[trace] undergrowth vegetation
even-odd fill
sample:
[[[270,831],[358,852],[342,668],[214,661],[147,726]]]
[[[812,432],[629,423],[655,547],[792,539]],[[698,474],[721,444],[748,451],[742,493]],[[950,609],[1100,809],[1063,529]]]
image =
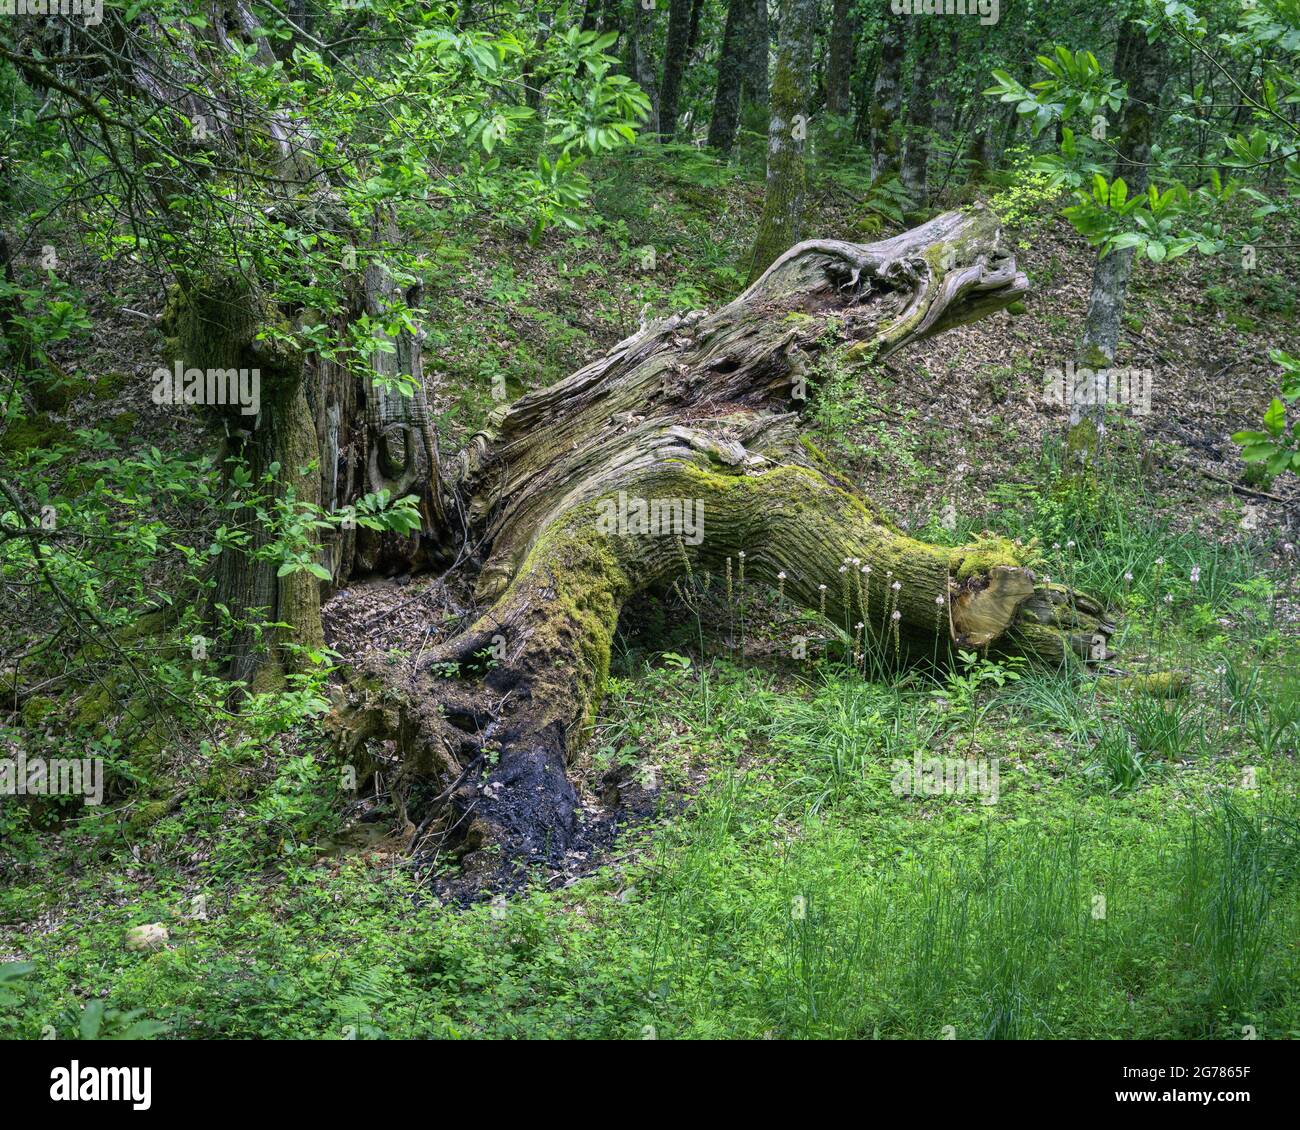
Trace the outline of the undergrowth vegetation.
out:
[[[1285,415],[1297,392],[1294,232],[1264,204],[1248,229],[1269,254],[1238,272],[1226,235],[1192,257],[1169,226],[1141,242],[1117,355],[1161,366],[1157,422],[1111,412],[1097,467],[1075,473],[1060,413],[1043,406],[1042,373],[1074,350],[1102,211],[1140,204],[1105,182],[1105,204],[1049,171],[1070,128],[1028,137],[1011,112],[959,129],[924,126],[931,182],[920,212],[896,175],[871,176],[870,121],[818,111],[809,136],[803,235],[873,241],[946,209],[989,202],[1035,289],[985,322],[883,359],[831,342],[808,371],[805,448],[906,532],[940,545],[1013,544],[1027,568],[1104,603],[1116,629],[1095,662],[1047,670],[993,650],[945,648],[940,596],[929,654],[902,656],[896,629],[810,612],[737,572],[687,575],[624,612],[603,706],[572,770],[588,818],[599,809],[618,825],[564,876],[538,868],[510,887],[468,890],[456,860],[430,851],[391,789],[401,769],[390,747],[362,788],[327,728],[352,639],[421,600],[420,576],[349,573],[340,587],[386,589],[360,620],[328,622],[327,643],[284,641],[277,677],[244,685],[208,661],[238,637],[270,638],[283,626],[216,601],[213,563],[243,554],[280,577],[330,582],[320,536],[347,528],[403,536],[422,529],[415,497],[376,490],[342,511],[295,497],[279,461],[256,473],[183,414],[152,416],[124,368],[149,372],[164,346],[142,255],[109,279],[101,262],[38,269],[30,255],[0,280],[1,315],[50,353],[38,403],[11,397],[0,442],[0,583],[63,618],[27,650],[5,644],[0,742],[29,756],[103,759],[104,804],[57,796],[0,801],[0,1038],[539,1038],[1300,1039],[1300,654],[1294,533],[1271,519],[1300,462]],[[432,428],[445,459],[519,395],[555,384],[654,319],[725,304],[744,290],[763,201],[770,115],[747,96],[729,157],[694,142],[714,77],[684,76],[694,115],[673,140],[636,135],[650,100],[611,67],[605,33],[542,34],[511,4],[499,58],[449,11],[423,13],[457,48],[423,102],[447,105],[419,138],[368,125],[336,147],[363,146],[372,177],[340,175],[363,227],[399,199],[401,314],[363,318],[356,354],[386,354],[419,327]],[[333,245],[232,194],[239,215],[267,215],[266,259],[312,264],[309,308],[326,320],[344,285]],[[362,641],[395,668],[472,621],[469,597],[433,611],[412,638]],[[46,216],[40,238],[68,249],[122,241],[109,207],[87,232],[66,216]],[[545,127],[512,102],[588,59],[593,91],[566,82]],[[1254,469],[1235,483],[1183,459],[1233,460],[1224,419],[1266,430],[1235,433]],[[44,153],[56,124],[28,91],[15,118]],[[973,106],[988,76],[954,55],[954,88]],[[35,160],[20,203],[57,196]],[[362,96],[329,82],[325,125]],[[1178,170],[1213,163],[1203,151],[1159,151]],[[1199,85],[1173,116],[1201,130]],[[612,126],[579,127],[601,90]],[[125,319],[133,332],[104,350],[98,327]],[[438,147],[461,119],[475,124],[467,146]],[[1059,210],[1071,198],[1092,223],[1069,227]],[[720,40],[727,12],[713,4],[704,31]],[[1166,201],[1190,225],[1207,203]],[[123,944],[156,923],[165,945]],[[500,102],[524,125],[474,109]],[[979,153],[1002,137],[999,169]],[[1218,414],[1194,416],[1202,393]]]
[[[1300,813],[1294,779],[1300,715],[1296,644],[1273,627],[1273,587],[1244,554],[1220,551],[1163,523],[1118,479],[1058,505],[1030,498],[996,515],[1004,534],[1040,537],[1049,567],[1112,594],[1126,611],[1120,642],[1136,669],[1179,670],[1188,683],[1177,694],[1076,670],[1030,670],[973,654],[956,657],[950,674],[918,666],[868,681],[831,638],[800,662],[761,649],[782,632],[776,594],[754,601],[746,656],[726,628],[691,622],[691,606],[668,594],[671,652],[646,651],[646,633],[628,635],[589,754],[595,772],[652,770],[655,789],[690,800],[626,831],[603,867],[561,890],[537,888],[464,906],[435,899],[428,873],[397,852],[361,848],[341,834],[348,797],[322,748],[272,756],[264,743],[214,747],[181,797],[138,821],[104,809],[76,817],[52,847],[21,810],[4,831],[14,871],[0,895],[0,920],[41,924],[22,938],[27,965],[6,968],[4,1035],[85,1034],[79,997],[106,1004],[102,1025],[158,1024],[175,1036],[451,1037],[472,1036],[738,1037],[1103,1038],[1292,1037],[1300,1033],[1296,936],[1300,923]],[[897,787],[934,758],[996,764],[992,792]],[[122,953],[122,930],[155,919],[169,928],[173,945],[153,954]]]

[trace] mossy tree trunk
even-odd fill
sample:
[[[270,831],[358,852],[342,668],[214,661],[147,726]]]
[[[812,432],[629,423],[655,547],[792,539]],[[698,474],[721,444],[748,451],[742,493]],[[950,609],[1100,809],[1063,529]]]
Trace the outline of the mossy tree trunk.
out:
[[[263,299],[245,278],[228,274],[215,283],[195,281],[175,289],[164,318],[170,360],[188,369],[255,373],[258,412],[246,415],[241,404],[207,405],[204,410],[222,427],[222,498],[229,512],[224,524],[242,532],[243,541],[228,545],[216,559],[208,618],[225,640],[220,658],[232,678],[257,686],[273,682],[294,665],[290,647],[322,648],[318,583],[305,572],[279,576],[267,550],[274,535],[266,518],[284,504],[320,505],[321,489],[317,442],[303,386],[304,356],[285,342],[288,333],[266,335],[267,329],[289,330],[281,313]]]
[[[335,586],[356,573],[405,570],[443,559],[447,525],[437,444],[428,409],[419,339],[406,329],[375,349],[368,360],[375,379],[363,378],[341,361],[285,346],[304,327],[326,317],[318,310],[279,307],[263,293],[255,272],[235,272],[218,264],[205,271],[192,269],[175,289],[165,317],[172,362],[185,368],[255,370],[260,382],[260,411],[247,416],[237,407],[207,406],[223,425],[221,495],[248,540],[227,546],[217,560],[209,602],[211,629],[224,640],[214,655],[230,677],[256,690],[271,686],[306,662],[305,654],[323,648],[319,582],[306,570],[279,575],[280,561],[268,550],[276,533],[267,518],[344,512],[363,496],[386,490],[392,498],[415,495],[423,520],[421,532],[410,536],[376,533],[345,522],[325,534],[309,533],[313,563],[327,570]],[[309,149],[295,142],[291,111],[284,109],[268,123],[276,157],[272,170],[286,179],[281,208],[301,231],[336,235],[353,229]],[[418,306],[415,290],[401,295],[387,271],[366,252],[394,244],[399,236],[391,210],[377,208],[369,232],[355,231],[357,260],[338,313],[330,315],[340,340],[348,337],[348,323],[364,316],[382,326],[395,305]],[[258,22],[243,0],[231,8],[247,39],[237,41],[232,27],[220,32],[223,51],[251,41],[270,66],[270,48],[252,33]],[[135,69],[149,77],[152,63]]]
[[[808,130],[811,75],[816,17],[818,8],[817,0],[787,0],[782,19],[777,61],[770,96],[771,113],[769,127],[765,197],[750,268],[750,282],[758,278],[777,257],[799,239],[806,182],[804,154]]]
[[[171,362],[187,368],[255,371],[259,378],[259,412],[245,415],[239,406],[207,406],[223,429],[221,496],[232,510],[227,523],[244,531],[247,541],[227,546],[216,561],[209,622],[223,642],[214,655],[231,677],[257,690],[276,685],[283,674],[301,668],[305,651],[323,647],[319,581],[302,569],[279,577],[279,559],[267,550],[277,532],[270,519],[346,512],[359,498],[386,490],[392,499],[414,495],[422,517],[421,532],[407,536],[371,531],[347,521],[311,537],[313,560],[329,572],[332,586],[374,571],[393,573],[444,561],[448,550],[447,524],[437,443],[429,413],[419,340],[405,330],[368,358],[376,378],[363,378],[343,364],[283,346],[296,328],[292,321],[317,322],[318,311],[284,312],[258,293],[255,284],[229,275],[217,286],[196,284],[175,289],[165,320]],[[379,322],[395,296],[394,282],[380,266],[372,264],[359,273],[341,322],[365,314]],[[387,218],[376,238],[392,237]],[[407,293],[402,301],[418,305],[418,296]]]
[[[564,770],[601,703],[619,611],[640,591],[704,572],[782,589],[784,600],[824,614],[852,642],[928,656],[942,645],[1014,651],[1058,664],[1068,655],[1088,656],[1109,630],[1095,601],[1037,579],[1019,547],[997,539],[957,548],[930,546],[904,533],[800,439],[799,416],[818,356],[831,349],[878,357],[1009,304],[1027,288],[990,212],[981,209],[944,215],[913,231],[872,245],[810,240],[789,250],[734,302],[712,313],[699,312],[654,323],[565,380],[501,408],[449,468],[448,485],[472,542],[485,548],[474,592],[481,611],[467,630],[427,652],[416,667],[398,674],[381,656],[367,663],[341,734],[394,739],[411,776],[433,776],[439,796],[436,818],[466,852],[497,846],[516,861],[558,860],[580,835],[577,801]]]

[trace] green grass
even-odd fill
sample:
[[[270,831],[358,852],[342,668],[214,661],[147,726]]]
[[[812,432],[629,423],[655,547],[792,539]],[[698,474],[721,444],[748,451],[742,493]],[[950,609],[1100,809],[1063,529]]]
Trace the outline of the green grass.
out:
[[[1098,790],[1057,682],[1035,676],[1002,691],[976,732],[976,755],[1002,760],[999,803],[983,806],[975,796],[900,796],[890,789],[891,761],[967,740],[938,717],[925,686],[867,684],[852,672],[821,669],[804,688],[720,662],[633,672],[616,683],[606,738],[635,740],[644,758],[708,762],[712,772],[686,814],[658,825],[638,852],[562,892],[534,891],[498,907],[437,907],[397,858],[319,863],[306,851],[269,874],[258,866],[266,806],[245,811],[197,801],[155,829],[142,862],[100,841],[97,860],[51,888],[43,856],[0,896],[0,914],[8,924],[46,914],[50,925],[21,943],[35,970],[19,982],[24,1002],[0,1022],[6,1035],[75,1032],[79,1001],[105,995],[114,1010],[137,1010],[178,1036],[504,1036],[677,1037],[1144,1038],[1233,1036],[1248,1023],[1269,1039],[1300,1030],[1295,946],[1300,848],[1293,776],[1247,791],[1199,766],[1124,780],[1122,790]],[[124,953],[120,935],[127,926],[158,919],[172,930],[172,946],[155,954]],[[177,857],[182,829],[204,829],[206,858],[194,866]],[[322,783],[299,767],[270,795],[313,796]],[[205,893],[205,918],[193,916],[195,893]],[[1131,719],[1121,704],[1108,726]]]

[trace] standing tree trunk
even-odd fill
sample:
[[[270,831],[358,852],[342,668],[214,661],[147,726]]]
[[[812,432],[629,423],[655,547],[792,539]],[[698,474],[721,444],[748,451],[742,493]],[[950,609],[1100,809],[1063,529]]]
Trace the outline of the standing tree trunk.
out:
[[[1090,298],[1077,355],[1077,366],[1093,371],[1092,382],[1076,382],[1072,393],[1067,447],[1073,471],[1084,471],[1095,458],[1103,440],[1107,387],[1106,370],[1113,365],[1134,250],[1126,247],[1098,257],[1094,269]],[[1130,197],[1146,191],[1149,178],[1147,168],[1157,124],[1154,110],[1164,81],[1165,57],[1162,43],[1148,43],[1145,30],[1133,19],[1122,24],[1116,50],[1115,75],[1126,84],[1127,95],[1112,177],[1124,179]]]
[[[598,30],[603,33],[613,32],[620,33],[623,27],[620,17],[620,5],[619,0],[593,0],[593,3],[598,3],[600,7],[598,22]]]
[[[956,128],[959,107],[956,94],[949,85],[950,81],[956,78],[959,64],[959,24],[951,20],[946,35],[941,38],[937,36],[935,45],[936,55],[935,70],[931,76],[931,90],[933,110],[933,122],[936,135],[946,141],[952,139]]]
[[[769,60],[771,36],[768,9],[768,0],[749,0],[750,23],[742,42],[745,50],[745,63],[742,74],[742,103],[765,108],[769,102]]]
[[[829,114],[840,116],[848,115],[850,108],[850,82],[852,77],[855,34],[855,25],[852,0],[833,0],[829,55],[825,85],[826,109]]]
[[[899,529],[799,437],[802,387],[827,349],[881,356],[1007,305],[1027,289],[991,212],[978,209],[942,215],[919,229],[867,246],[825,239],[792,247],[729,306],[653,323],[558,384],[524,395],[470,441],[449,479],[470,543],[483,548],[475,592],[480,611],[470,625],[400,668],[378,652],[362,666],[351,704],[330,723],[350,760],[367,740],[392,740],[403,761],[409,817],[443,833],[443,847],[469,854],[469,868],[558,862],[587,841],[566,765],[588,732],[605,691],[613,635],[622,609],[637,593],[681,579],[735,575],[740,585],[781,586],[786,600],[825,617],[850,650],[874,645],[900,662],[954,646],[1033,656],[1052,664],[1095,655],[1111,630],[1094,600],[1036,578],[1019,546],[994,538],[958,548],[925,544]]]
[[[283,343],[259,340],[259,332],[283,318],[245,279],[231,275],[216,284],[197,282],[176,289],[163,321],[169,352],[185,369],[245,370],[258,373],[260,411],[253,417],[241,414],[240,406],[208,407],[221,418],[226,437],[219,461],[225,471],[221,490],[231,509],[231,524],[245,529],[249,542],[217,556],[209,619],[217,609],[227,610],[232,624],[221,657],[231,678],[258,690],[275,687],[285,674],[297,670],[298,645],[319,651],[324,644],[320,619],[319,582],[306,571],[279,577],[273,562],[258,557],[272,536],[261,514],[289,501],[316,507],[323,501],[317,437],[304,386],[309,366],[302,354]],[[253,489],[236,486],[229,468],[239,463]]]
[[[902,18],[889,11],[885,15],[880,41],[880,59],[877,67],[868,118],[869,126],[868,146],[871,154],[871,172],[873,183],[897,175],[899,169],[899,119],[901,104],[901,75],[905,50]]]
[[[870,112],[877,69],[880,59],[879,45],[876,40],[868,38],[862,43],[866,54],[861,60],[858,93],[857,91],[854,131],[854,142],[870,147]]]
[[[717,67],[717,82],[707,141],[709,146],[725,154],[730,152],[734,143],[739,122],[742,79],[748,50],[745,37],[754,33],[752,17],[755,0],[729,0],[722,42]]]
[[[937,69],[939,40],[937,31],[922,22],[914,63],[912,88],[908,101],[906,120],[906,135],[900,175],[901,182],[916,211],[924,210],[928,202],[928,163],[933,115],[933,101],[930,81]]]
[[[970,182],[975,183],[983,181],[996,162],[995,142],[993,136],[996,119],[993,115],[989,115],[969,126],[969,136],[966,146],[965,156]]]
[[[420,499],[424,531],[410,538],[355,529],[322,546],[312,525],[304,536],[310,559],[337,583],[355,572],[406,569],[440,560],[438,541],[447,527],[438,455],[423,386],[419,340],[406,330],[372,358],[373,369],[391,384],[410,377],[411,395],[360,381],[343,363],[288,346],[302,326],[320,323],[321,312],[276,302],[255,270],[236,271],[215,255],[211,263],[189,264],[179,271],[163,317],[169,363],[218,374],[256,374],[260,410],[247,415],[220,396],[198,398],[223,429],[221,497],[238,535],[215,559],[208,603],[211,624],[227,641],[214,657],[237,679],[258,690],[301,668],[306,652],[321,649],[320,585],[306,569],[280,573],[269,548],[274,519],[291,513],[287,526],[316,517],[316,508],[337,512],[367,493],[414,494]],[[141,104],[181,109],[189,118],[213,121],[208,141],[238,165],[254,145],[264,157],[257,174],[264,181],[284,178],[269,211],[304,234],[352,235],[361,246],[395,240],[391,215],[376,214],[371,233],[356,232],[286,103],[250,126],[241,92],[220,87],[195,91],[192,77],[174,71],[164,29],[143,15],[140,34],[129,35],[119,13],[106,13],[103,33],[119,46],[108,52],[94,35],[77,44],[82,82],[90,82],[117,114]],[[365,313],[380,321],[388,314],[396,288],[385,272],[372,268],[359,277],[345,268],[342,312],[331,315],[342,338],[349,322]],[[230,23],[199,29],[205,48],[217,53],[248,49],[268,71],[277,63],[267,39],[256,36],[257,17],[243,0],[229,0]],[[154,168],[147,182],[162,215],[170,213],[170,196],[183,194],[185,166],[150,148],[147,132],[136,139],[141,166]],[[64,89],[36,60],[10,55],[34,86]]]
[[[521,81],[526,105],[536,113],[542,113],[545,78],[538,75],[536,70],[537,60],[542,54],[551,30],[551,18],[549,14],[539,14],[539,28],[531,51],[526,54],[521,69]]]
[[[675,134],[681,85],[688,57],[692,7],[692,0],[671,0],[659,104],[659,137],[662,142],[671,141]]]
[[[653,29],[649,13],[638,0],[632,0],[632,17],[628,40],[628,69],[634,81],[639,85],[650,101],[650,110],[645,130],[652,135],[659,133],[659,93],[655,77],[656,73],[652,52],[653,44]]]
[[[787,0],[782,20],[777,62],[772,84],[765,201],[751,261],[749,280],[754,282],[778,256],[798,240],[802,217],[801,212],[806,183],[804,149],[807,136],[814,34],[818,0]]]
[[[693,51],[699,41],[700,26],[704,4],[704,0],[693,0],[687,46],[688,55]]]

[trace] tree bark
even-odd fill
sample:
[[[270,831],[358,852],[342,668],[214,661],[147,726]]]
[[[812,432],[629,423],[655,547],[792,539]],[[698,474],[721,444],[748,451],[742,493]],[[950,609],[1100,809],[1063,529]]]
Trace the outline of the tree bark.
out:
[[[501,860],[555,863],[584,842],[578,803],[564,769],[591,726],[605,689],[611,643],[622,607],[644,589],[710,573],[742,585],[780,586],[784,599],[825,616],[851,648],[877,646],[900,661],[956,646],[1026,654],[1056,665],[1072,654],[1087,659],[1112,631],[1095,600],[1037,579],[1022,548],[997,538],[958,548],[931,546],[906,535],[800,439],[798,411],[821,354],[830,349],[877,358],[1008,305],[1027,289],[991,212],[977,209],[943,215],[914,231],[868,246],[828,240],[804,242],[786,252],[745,292],[724,308],[656,321],[557,385],[530,393],[498,413],[457,458],[448,478],[471,543],[485,547],[474,589],[480,612],[465,631],[434,646],[404,671],[378,656],[365,664],[351,704],[332,723],[349,756],[366,740],[392,740],[404,761],[408,796],[437,794],[427,810],[412,801],[411,819],[439,829],[472,868]]]
[[[924,210],[928,202],[928,161],[931,138],[930,134],[933,117],[933,104],[931,81],[937,70],[939,41],[937,32],[923,23],[920,30],[906,117],[905,141],[900,174],[900,180],[916,211]]]
[[[936,135],[946,141],[953,137],[958,123],[959,110],[957,93],[948,84],[957,77],[959,66],[959,27],[957,21],[950,21],[944,36],[935,35],[935,68],[930,76],[933,123]]]
[[[447,527],[436,442],[425,398],[419,340],[404,330],[388,352],[375,352],[372,367],[390,382],[410,376],[412,396],[378,384],[364,386],[341,362],[299,352],[285,345],[303,325],[321,321],[321,312],[275,304],[255,271],[234,272],[215,255],[216,262],[189,264],[178,276],[163,317],[171,362],[203,370],[256,370],[260,386],[260,412],[245,416],[237,406],[207,405],[203,410],[224,429],[221,494],[248,543],[227,545],[214,562],[210,628],[228,630],[228,642],[217,658],[232,677],[258,689],[305,664],[304,653],[321,647],[320,585],[304,570],[278,576],[277,562],[261,551],[269,545],[268,512],[285,505],[336,511],[371,491],[417,495],[425,524],[423,534],[406,538],[354,529],[322,545],[312,533],[312,547],[337,583],[356,572],[405,569],[441,560],[440,540]],[[305,233],[354,234],[360,248],[397,239],[392,216],[377,212],[370,233],[355,232],[289,103],[249,124],[239,90],[195,90],[193,78],[173,72],[163,30],[146,14],[138,17],[144,31],[129,35],[120,15],[106,12],[104,30],[115,50],[92,38],[84,46],[82,82],[92,81],[117,113],[138,103],[179,107],[191,118],[210,122],[209,143],[243,160],[250,138],[264,158],[265,170],[285,182],[268,211]],[[245,0],[230,0],[223,19],[200,32],[213,52],[253,49],[259,62],[271,69],[276,59]],[[387,274],[373,267],[346,279],[343,312],[333,316],[342,339],[348,322],[364,312],[382,320],[397,294]],[[169,194],[185,192],[185,169],[143,143],[135,157],[158,171],[147,178],[160,215],[169,215]],[[57,81],[38,63],[22,61],[35,86]],[[231,469],[242,462],[254,486],[244,486]]]
[[[856,101],[854,136],[855,141],[868,147],[868,161],[870,158],[870,143],[871,137],[870,114],[877,71],[880,61],[880,46],[877,39],[866,37],[863,41],[864,56],[860,60],[859,86]]]
[[[653,28],[649,13],[638,0],[632,0],[632,17],[628,40],[628,71],[650,100],[651,107],[646,126],[647,133],[656,134],[660,131],[660,99],[653,56]]]
[[[725,154],[730,153],[736,137],[739,121],[742,79],[747,53],[746,36],[753,33],[752,17],[755,0],[729,0],[723,38],[717,65],[717,82],[707,141],[709,146]]]
[[[808,128],[811,71],[817,0],[788,0],[783,15],[776,68],[773,78],[764,206],[752,256],[749,279],[755,281],[770,264],[799,238],[806,179],[804,152]]]
[[[598,30],[603,33],[612,32],[621,34],[623,28],[619,0],[600,0],[600,12],[598,22]]]
[[[750,25],[743,40],[746,61],[742,74],[742,104],[764,107],[768,105],[770,96],[769,83],[769,59],[771,36],[768,9],[768,0],[749,0]]]
[[[848,115],[850,108],[850,84],[853,67],[854,44],[856,27],[854,19],[852,0],[833,0],[831,32],[825,87],[827,113],[839,116]]]
[[[1077,355],[1077,365],[1091,370],[1096,375],[1091,383],[1079,384],[1072,390],[1067,447],[1073,472],[1085,472],[1096,457],[1103,441],[1107,388],[1106,370],[1114,364],[1129,276],[1132,269],[1134,249],[1124,248],[1096,258],[1088,306]],[[1124,178],[1130,198],[1146,191],[1149,178],[1147,167],[1157,125],[1155,109],[1164,80],[1164,51],[1161,42],[1148,43],[1145,30],[1133,19],[1122,24],[1116,50],[1115,75],[1126,84],[1128,94],[1116,149],[1113,178]]]
[[[871,155],[871,170],[873,182],[896,175],[899,170],[899,120],[901,104],[901,75],[905,51],[902,18],[891,11],[886,13],[880,40],[880,58],[876,73],[869,113],[868,145]]]
[[[692,0],[671,0],[667,33],[659,108],[659,137],[661,141],[671,141],[675,135],[681,84],[688,58],[692,10]]]
[[[687,42],[687,51],[688,55],[693,51],[699,41],[700,26],[704,4],[704,0],[693,0],[691,11],[689,31]]]

